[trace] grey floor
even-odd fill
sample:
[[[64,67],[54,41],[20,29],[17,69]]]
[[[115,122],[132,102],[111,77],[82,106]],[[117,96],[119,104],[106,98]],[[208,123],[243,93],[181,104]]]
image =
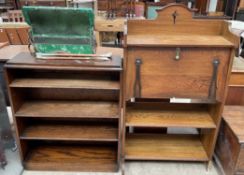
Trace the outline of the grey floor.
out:
[[[174,162],[130,162],[125,164],[125,175],[219,175],[223,174],[219,172],[214,162],[209,171],[207,171],[205,163],[194,163]],[[14,152],[10,150],[6,150],[6,155],[8,163],[4,170],[0,168],[0,175],[121,175],[121,172],[115,173],[88,173],[82,172],[84,173],[78,172],[64,172],[30,171],[24,171],[21,165],[18,153],[18,150]],[[11,113],[10,109],[8,109],[9,115],[12,116]],[[10,121],[12,122],[12,118],[10,117]],[[175,133],[178,130],[174,130]]]

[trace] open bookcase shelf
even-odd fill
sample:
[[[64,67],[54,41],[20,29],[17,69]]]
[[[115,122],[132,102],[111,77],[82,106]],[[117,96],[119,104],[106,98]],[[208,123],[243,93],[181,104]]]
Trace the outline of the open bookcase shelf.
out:
[[[126,126],[129,127],[129,126],[133,127],[179,127],[200,128],[216,128],[216,126],[212,118],[207,110],[203,109],[195,109],[187,110],[183,109],[179,110],[166,109],[162,110],[156,109],[158,110],[132,109],[128,108],[127,110],[126,117]]]
[[[26,124],[26,125],[22,132],[20,132],[20,139],[25,140],[50,140],[77,141],[89,141],[112,142],[117,142],[118,140],[118,135],[117,122],[109,123],[99,123],[99,124],[93,121],[92,123],[83,121],[61,121],[63,122],[55,121],[48,121],[48,120],[44,122],[37,120],[36,122],[32,121],[31,123]]]
[[[93,80],[87,79],[68,79],[50,78],[52,79],[44,78],[17,78],[19,79],[15,79],[10,85],[10,87],[21,88],[25,88],[23,87],[30,88],[70,88],[85,89],[112,90],[120,90],[120,86],[118,81],[111,80],[107,80],[91,79]]]
[[[219,103],[202,104],[190,103],[174,103],[160,102],[156,100],[154,101],[128,102],[125,104],[127,105],[125,117],[125,125],[127,133],[125,137],[125,160],[155,160],[186,161],[209,161],[209,154],[205,144],[205,140],[207,135],[215,131],[216,127],[215,121],[215,117],[219,104]]]
[[[30,148],[24,160],[23,164],[26,169],[33,170],[58,170],[62,169],[64,171],[71,171],[102,172],[113,172],[118,171],[117,158],[117,147],[106,146],[76,145],[72,146],[62,145],[52,145],[44,144],[39,146],[34,146]]]
[[[65,100],[36,100],[34,101],[27,101],[23,103],[19,109],[15,114],[16,117],[57,117],[64,118],[68,117],[77,118],[119,118],[119,107],[118,103],[114,102],[92,101],[81,101],[73,100],[75,101]]]
[[[202,144],[198,135],[173,135],[169,134],[165,135],[161,134],[129,134],[126,136],[125,151],[126,155],[125,159],[128,160],[176,160],[181,161],[179,160],[186,161],[207,161],[208,157],[206,152]]]
[[[102,172],[115,172],[119,170],[120,165],[121,123],[121,83],[122,77],[121,58],[115,58],[117,61],[98,62],[88,66],[72,61],[39,61],[27,54],[20,54],[11,60],[6,67],[6,73],[14,117],[14,121],[17,129],[17,143],[19,143],[20,153],[24,168],[30,170],[48,170],[71,171]]]

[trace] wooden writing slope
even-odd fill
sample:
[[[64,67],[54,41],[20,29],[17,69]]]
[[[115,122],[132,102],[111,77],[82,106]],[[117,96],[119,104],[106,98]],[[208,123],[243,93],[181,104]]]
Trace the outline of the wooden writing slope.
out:
[[[121,124],[121,99],[121,82],[120,84],[122,70],[121,63],[121,58],[115,57],[108,61],[72,60],[47,60],[35,59],[28,53],[21,53],[6,63],[5,70],[16,129],[17,129],[17,139],[24,168],[30,170],[51,170],[74,171],[118,171],[120,163],[120,154],[121,136],[120,132]]]
[[[227,86],[235,49],[238,44],[238,38],[230,33],[228,29],[228,24],[224,21],[192,19],[192,12],[182,5],[170,5],[158,11],[158,16],[156,20],[129,20],[128,24],[124,55],[125,55],[124,65],[125,71],[124,115],[125,113],[124,128],[124,160],[157,160],[190,161],[199,161],[210,162],[212,157],[222,113],[224,103],[226,96]],[[189,128],[193,130],[195,134],[186,134],[184,131]],[[179,128],[183,132],[172,133],[172,128]],[[165,133],[163,128],[167,128],[167,132]]]

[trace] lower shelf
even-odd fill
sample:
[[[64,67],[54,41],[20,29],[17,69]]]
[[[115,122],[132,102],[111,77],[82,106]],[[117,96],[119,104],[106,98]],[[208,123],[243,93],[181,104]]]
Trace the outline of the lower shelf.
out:
[[[97,172],[114,172],[118,171],[117,158],[117,153],[115,147],[101,146],[67,146],[45,145],[41,145],[31,149],[27,155],[24,162],[24,168],[28,170],[48,170],[53,171],[51,170],[68,171],[76,171]]]
[[[162,160],[183,161],[208,161],[209,159],[203,147],[198,135],[170,135],[148,134],[130,134],[126,136],[125,151],[125,160]]]

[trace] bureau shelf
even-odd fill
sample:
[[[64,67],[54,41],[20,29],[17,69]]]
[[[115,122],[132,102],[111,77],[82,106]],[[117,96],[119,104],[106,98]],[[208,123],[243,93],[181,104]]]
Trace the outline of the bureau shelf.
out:
[[[64,171],[70,171],[103,172],[114,172],[118,170],[117,157],[117,152],[116,147],[110,146],[96,146],[86,145],[82,146],[78,145],[71,145],[73,146],[67,145],[45,145],[31,147],[26,156],[23,163],[25,169],[32,170],[60,170],[60,167]]]
[[[194,47],[211,47],[209,46],[216,47],[232,47],[233,43],[228,40],[224,37],[223,36],[203,35],[180,35],[174,34],[160,35],[151,33],[150,37],[146,37],[148,38],[142,42],[141,41],[142,38],[146,36],[142,35],[138,35],[138,34],[133,35],[129,35],[129,37],[127,37],[127,45],[132,46],[156,47],[164,46],[167,47],[173,46],[177,47],[182,46],[187,47],[191,47],[194,43]]]
[[[162,160],[193,161],[206,161],[209,159],[202,144],[198,135],[173,135],[169,134],[165,135],[155,134],[129,134],[126,136],[125,151],[125,160]]]
[[[104,90],[120,90],[120,86],[119,81],[110,80],[104,79],[106,80],[96,79],[69,79],[49,78],[18,78],[13,81],[10,85],[10,87],[15,88],[60,88],[79,89],[85,89]]]
[[[63,118],[67,117],[74,118],[118,118],[119,116],[119,107],[118,103],[114,102],[100,101],[82,101],[62,100],[38,100],[34,101],[28,101],[24,102],[20,108],[15,114],[16,117],[59,117]]]
[[[54,121],[56,122],[40,122],[27,126],[20,134],[20,139],[25,140],[47,140],[54,141],[52,140],[69,141],[88,141],[109,142],[117,142],[118,140],[118,132],[117,125],[107,124],[101,124],[95,123],[91,124],[84,122],[75,121],[71,122],[60,122]]]
[[[204,109],[188,110],[174,110],[166,109],[156,110],[134,109],[129,108],[127,109],[126,118],[126,125],[127,127],[131,126],[140,127],[177,127],[198,128],[204,128],[211,129],[216,128],[216,126],[212,118],[209,113],[209,112]]]

